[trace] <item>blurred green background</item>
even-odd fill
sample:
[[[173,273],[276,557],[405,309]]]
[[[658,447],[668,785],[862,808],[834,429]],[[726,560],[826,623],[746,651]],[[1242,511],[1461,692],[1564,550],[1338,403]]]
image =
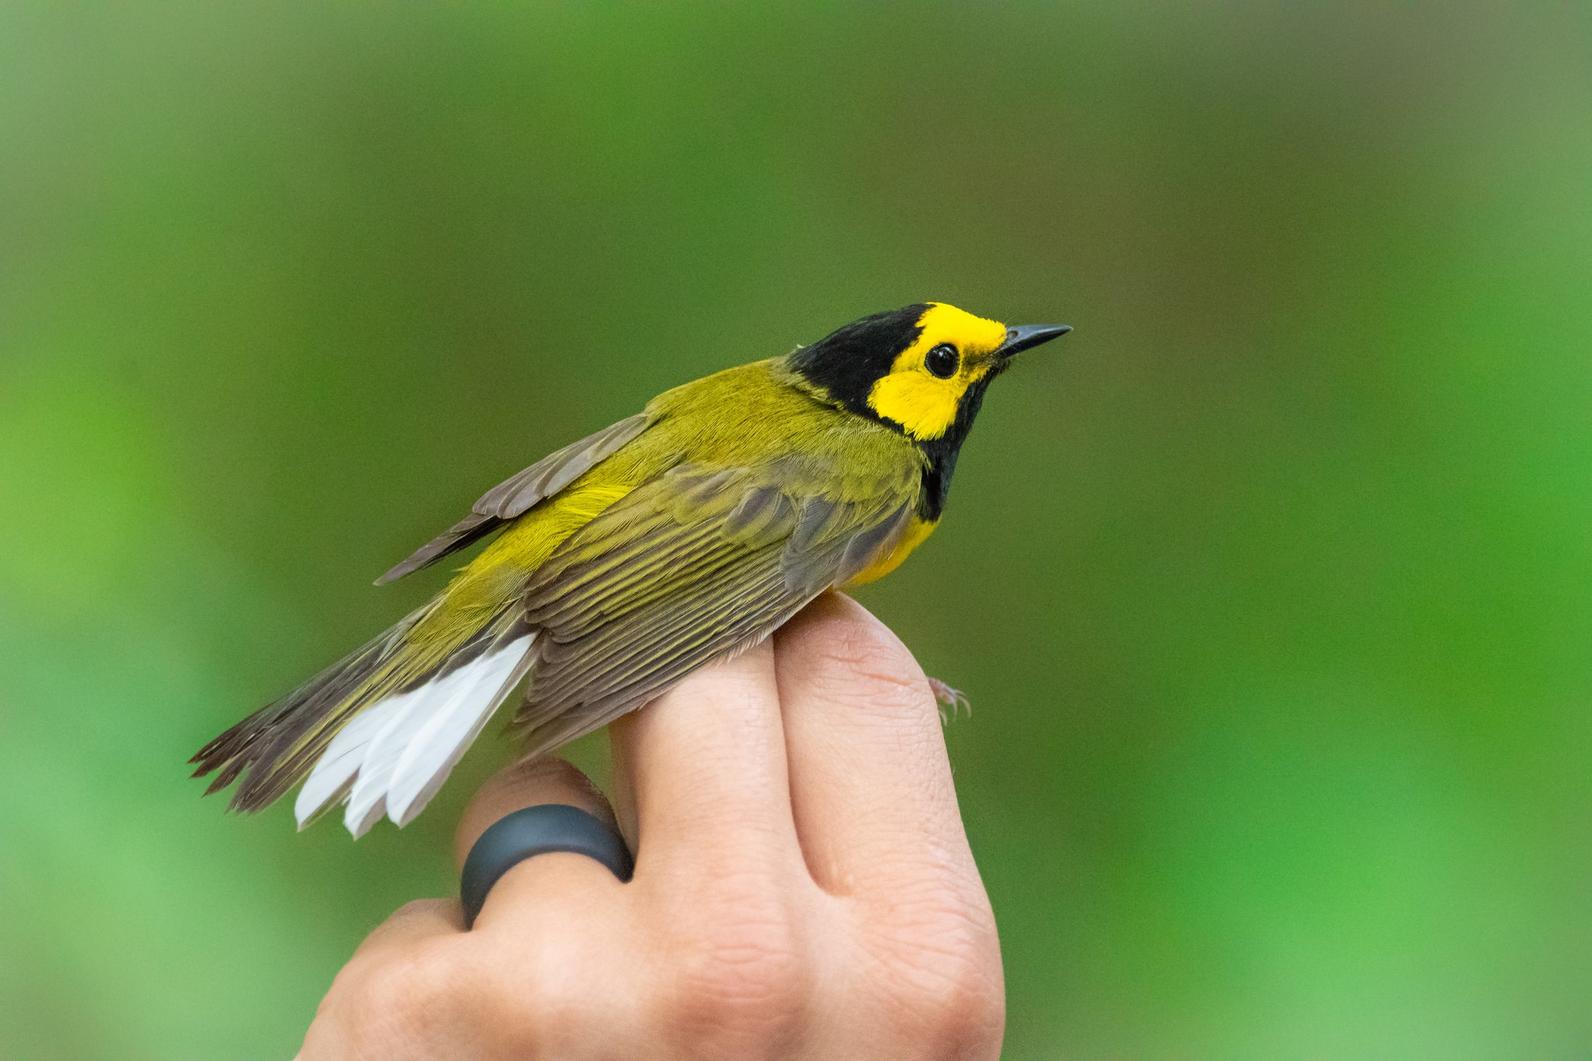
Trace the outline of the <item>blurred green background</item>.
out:
[[[403,900],[452,889],[447,840],[470,787],[509,754],[487,739],[420,822],[354,843],[333,823],[296,836],[288,807],[238,820],[186,778],[185,758],[214,732],[409,610],[442,576],[375,591],[368,582],[505,474],[696,374],[785,350],[863,312],[938,297],[1008,320],[1067,319],[1077,333],[997,388],[963,459],[947,525],[896,577],[861,594],[935,672],[972,693],[976,715],[948,729],[968,828],[1004,932],[1011,1057],[1566,1057],[1592,1054],[1592,919],[1588,915],[1592,663],[1592,17],[1579,5],[789,5],[17,5],[0,7],[0,984],[0,1056],[255,1059],[290,1055],[329,980],[363,934]],[[576,757],[601,772],[600,740]]]

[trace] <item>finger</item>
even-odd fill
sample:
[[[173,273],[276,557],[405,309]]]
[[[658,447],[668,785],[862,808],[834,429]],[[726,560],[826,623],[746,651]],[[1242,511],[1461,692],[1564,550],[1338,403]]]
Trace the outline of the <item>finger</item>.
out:
[[[892,632],[854,601],[837,594],[825,594],[776,634],[776,666],[788,747],[792,806],[801,846],[815,880],[827,890],[842,893],[909,883],[909,879],[951,869],[976,875],[960,818],[936,704],[921,668]]]
[[[584,774],[562,759],[547,758],[516,764],[496,774],[479,789],[466,808],[455,834],[454,851],[456,868],[462,870],[465,859],[486,830],[506,816],[527,807],[562,803],[582,809],[612,826],[616,820],[606,800]],[[564,911],[571,896],[607,901],[622,884],[605,865],[585,855],[568,852],[550,852],[525,859],[504,873],[491,888],[476,924],[478,928],[510,916],[515,910]]]
[[[354,959],[367,960],[383,954],[407,950],[417,943],[435,937],[453,935],[463,930],[462,915],[458,901],[449,899],[423,899],[409,902],[397,910],[367,936],[355,951]]]
[[[700,669],[658,701],[610,727],[622,818],[635,846],[638,876],[672,858],[690,863],[706,874],[725,861],[753,859],[770,866],[800,859],[789,802],[784,739],[771,649],[765,642],[734,659]]]
[[[513,764],[494,775],[475,793],[462,815],[455,834],[454,855],[456,870],[462,870],[464,860],[486,829],[510,813],[531,806],[556,803],[575,806],[610,824],[615,822],[612,810],[604,796],[587,777],[567,761],[555,757]]]

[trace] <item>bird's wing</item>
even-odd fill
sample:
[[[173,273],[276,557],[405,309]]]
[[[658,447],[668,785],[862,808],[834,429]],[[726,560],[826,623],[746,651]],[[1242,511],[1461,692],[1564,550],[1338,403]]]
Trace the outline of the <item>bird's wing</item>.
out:
[[[524,703],[513,721],[532,756],[549,751],[651,701],[698,666],[760,642],[820,592],[850,579],[904,531],[917,501],[916,470],[900,466],[877,476],[831,476],[815,466],[788,461],[759,470],[682,465],[644,484],[569,538],[534,574],[523,597],[526,622],[538,630]]]
[[[655,419],[649,413],[640,413],[622,420],[550,454],[494,487],[476,501],[470,514],[378,578],[376,585],[387,584],[433,563],[444,556],[466,547],[545,499],[553,496],[644,431]]]

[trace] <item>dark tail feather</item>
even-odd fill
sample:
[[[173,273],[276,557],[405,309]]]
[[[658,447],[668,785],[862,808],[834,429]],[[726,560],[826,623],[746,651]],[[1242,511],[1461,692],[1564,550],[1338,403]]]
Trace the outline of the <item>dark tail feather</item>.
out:
[[[216,773],[205,794],[214,793],[243,778],[230,803],[231,809],[246,812],[262,809],[281,796],[308,771],[335,734],[355,715],[394,649],[402,645],[404,635],[427,611],[422,608],[362,647],[313,677],[293,692],[250,715],[209,742],[188,761],[196,766],[194,778]]]

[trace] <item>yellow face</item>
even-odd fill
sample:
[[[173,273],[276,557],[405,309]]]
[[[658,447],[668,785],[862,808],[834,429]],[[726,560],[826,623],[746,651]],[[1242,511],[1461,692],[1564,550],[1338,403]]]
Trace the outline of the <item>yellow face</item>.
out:
[[[983,380],[995,365],[994,351],[1006,340],[1007,330],[1004,324],[978,317],[948,304],[931,302],[917,321],[922,334],[912,344],[897,355],[888,372],[873,384],[866,404],[880,416],[900,424],[907,434],[922,442],[942,437],[956,420],[961,401],[969,388]]]

